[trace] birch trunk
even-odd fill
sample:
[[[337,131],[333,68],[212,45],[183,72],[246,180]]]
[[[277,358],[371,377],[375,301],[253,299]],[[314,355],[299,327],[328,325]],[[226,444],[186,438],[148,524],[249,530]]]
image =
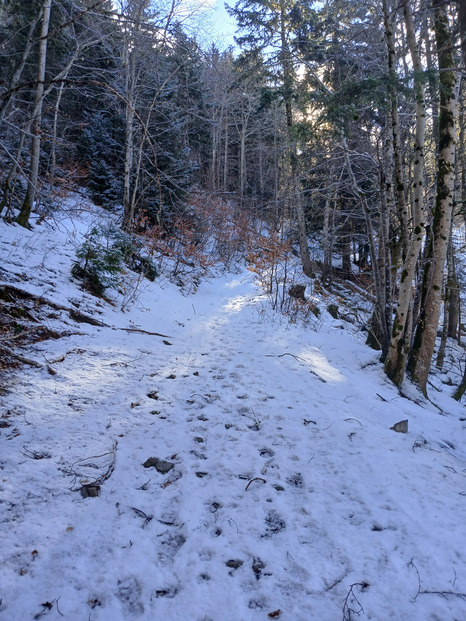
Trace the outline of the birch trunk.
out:
[[[36,194],[38,177],[40,152],[41,146],[41,123],[44,89],[44,84],[46,64],[48,36],[52,0],[44,0],[42,11],[42,18],[39,49],[37,80],[33,112],[33,135],[31,149],[31,160],[26,195],[17,219],[18,224],[24,227],[28,227],[29,223],[29,218]]]
[[[404,173],[398,109],[398,99],[397,84],[398,80],[397,69],[397,57],[395,43],[395,24],[392,16],[394,12],[389,4],[388,0],[383,0],[383,5],[385,36],[388,58],[388,69],[390,80],[389,94],[391,102],[390,113],[394,166],[394,191],[396,207],[396,212],[400,222],[400,236],[401,254],[403,258],[406,256],[408,240],[408,212],[406,196],[406,186]]]
[[[123,44],[123,67],[125,71],[125,97],[126,101],[125,118],[126,123],[125,130],[125,155],[124,168],[123,201],[124,212],[123,219],[122,228],[128,231],[131,229],[134,217],[133,201],[131,199],[131,180],[134,158],[134,135],[135,103],[134,99],[136,76],[134,52],[133,48],[134,43],[130,27]]]
[[[40,13],[38,17],[31,21],[26,39],[26,43],[22,55],[21,60],[13,75],[7,90],[11,93],[13,93],[20,80],[32,47],[34,43],[33,38],[33,34],[39,20]],[[12,94],[4,99],[0,105],[0,124],[2,123],[9,104],[11,100]]]
[[[439,143],[439,153],[437,177],[437,191],[432,223],[432,240],[429,246],[428,260],[424,272],[421,300],[421,310],[408,367],[412,379],[425,395],[428,376],[435,346],[442,300],[442,287],[454,201],[453,196],[456,147],[456,120],[458,89],[457,73],[455,70],[447,10],[442,0],[434,0],[434,27],[438,58],[440,90]]]
[[[416,39],[412,15],[409,0],[403,0],[403,8],[406,27],[406,35],[414,70],[414,83],[416,106],[416,120],[413,162],[412,214],[413,228],[403,263],[396,314],[393,324],[392,333],[388,354],[385,363],[385,371],[388,376],[396,385],[400,386],[404,378],[407,359],[411,348],[412,330],[412,322],[413,286],[418,258],[421,250],[425,229],[424,202],[424,154],[426,115],[425,96],[425,82],[422,64]]]

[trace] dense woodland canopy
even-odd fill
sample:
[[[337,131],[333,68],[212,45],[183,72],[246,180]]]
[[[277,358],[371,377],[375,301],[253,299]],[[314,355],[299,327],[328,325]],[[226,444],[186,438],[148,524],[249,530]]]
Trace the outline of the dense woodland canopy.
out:
[[[89,192],[95,203],[109,210],[121,210],[122,231],[148,235],[171,248],[175,241],[196,248],[210,231],[223,232],[227,223],[239,229],[259,220],[278,249],[292,243],[301,260],[305,280],[317,280],[328,289],[337,278],[350,279],[358,270],[374,302],[368,342],[380,350],[387,375],[400,386],[407,372],[425,393],[440,320],[444,316],[439,365],[447,338],[461,338],[460,292],[464,284],[454,268],[457,245],[451,244],[455,226],[466,218],[466,167],[463,76],[466,56],[466,9],[463,2],[439,0],[327,0],[240,0],[228,10],[238,23],[237,47],[226,50],[200,42],[185,28],[183,3],[143,0],[1,0],[0,5],[0,150],[1,172],[0,211],[3,217],[28,227],[32,208],[46,218],[59,208],[59,193],[73,188]],[[313,256],[309,249],[309,239],[320,240],[321,256]],[[466,376],[456,395],[460,399],[466,386]]]

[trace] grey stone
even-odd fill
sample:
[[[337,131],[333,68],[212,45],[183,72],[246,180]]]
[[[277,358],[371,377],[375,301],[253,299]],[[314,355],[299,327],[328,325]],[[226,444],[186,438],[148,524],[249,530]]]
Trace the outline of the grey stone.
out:
[[[143,465],[145,468],[154,467],[161,474],[166,474],[174,467],[174,463],[156,458],[157,457],[151,457],[145,461]]]
[[[392,427],[390,429],[397,432],[402,433],[407,433],[408,431],[408,421],[407,419],[397,423]]]

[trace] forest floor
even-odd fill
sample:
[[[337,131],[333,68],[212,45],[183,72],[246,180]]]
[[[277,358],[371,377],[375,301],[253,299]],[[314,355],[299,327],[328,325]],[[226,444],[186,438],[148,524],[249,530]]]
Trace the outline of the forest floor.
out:
[[[76,246],[97,215],[76,209],[73,214],[28,230],[0,223],[1,282],[16,300],[23,290],[23,306],[44,330],[45,340],[21,341],[15,352],[34,364],[3,370],[0,412],[0,620],[21,621],[43,618],[76,621],[253,621],[271,618],[290,621],[378,620],[449,621],[466,619],[466,411],[445,392],[432,391],[432,403],[405,386],[412,399],[402,397],[384,375],[376,353],[365,346],[363,333],[324,312],[314,327],[293,324],[271,311],[252,274],[243,268],[202,282],[194,294],[185,295],[165,277],[138,284],[137,297],[121,311],[124,295],[115,293],[110,304],[82,291],[69,274]],[[397,433],[391,427],[408,419],[408,433]]]

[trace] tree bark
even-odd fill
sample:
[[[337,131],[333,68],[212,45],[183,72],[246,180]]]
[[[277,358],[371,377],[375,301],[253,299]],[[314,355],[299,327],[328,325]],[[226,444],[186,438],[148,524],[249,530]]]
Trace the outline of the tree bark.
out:
[[[452,44],[446,7],[442,0],[433,0],[434,16],[434,27],[438,59],[440,91],[439,142],[439,153],[437,177],[437,191],[432,224],[432,239],[429,245],[427,260],[424,271],[421,299],[421,310],[408,366],[409,375],[425,395],[427,391],[427,381],[436,341],[442,298],[442,287],[454,201],[453,195],[456,147],[456,116],[458,84],[452,51]]]
[[[296,216],[298,231],[298,239],[302,266],[304,274],[310,278],[314,277],[314,272],[311,261],[307,239],[306,222],[300,185],[298,159],[297,157],[295,139],[293,134],[294,126],[292,103],[292,82],[293,76],[291,56],[286,34],[287,32],[284,0],[280,0],[280,26],[281,48],[281,64],[283,72],[283,86],[287,128],[290,147],[290,162],[293,192],[294,205]]]
[[[458,13],[460,30],[461,46],[464,64],[466,65],[466,4],[465,0],[458,0],[457,7],[458,5]]]
[[[33,113],[33,136],[31,150],[31,162],[26,195],[17,219],[18,224],[24,227],[29,226],[29,218],[36,194],[38,177],[40,152],[41,146],[41,121],[44,89],[48,36],[52,0],[44,0],[39,48],[38,70]]]
[[[400,386],[404,378],[406,363],[411,346],[412,333],[411,310],[413,299],[413,281],[425,231],[424,202],[424,150],[426,117],[425,94],[425,82],[422,64],[415,36],[415,32],[409,0],[403,0],[403,8],[406,27],[406,35],[414,70],[414,83],[416,106],[416,120],[413,168],[412,211],[413,229],[406,250],[406,254],[403,261],[397,308],[392,330],[391,340],[387,357],[385,361],[385,371],[388,376],[396,385]],[[402,226],[408,226],[403,222]]]

